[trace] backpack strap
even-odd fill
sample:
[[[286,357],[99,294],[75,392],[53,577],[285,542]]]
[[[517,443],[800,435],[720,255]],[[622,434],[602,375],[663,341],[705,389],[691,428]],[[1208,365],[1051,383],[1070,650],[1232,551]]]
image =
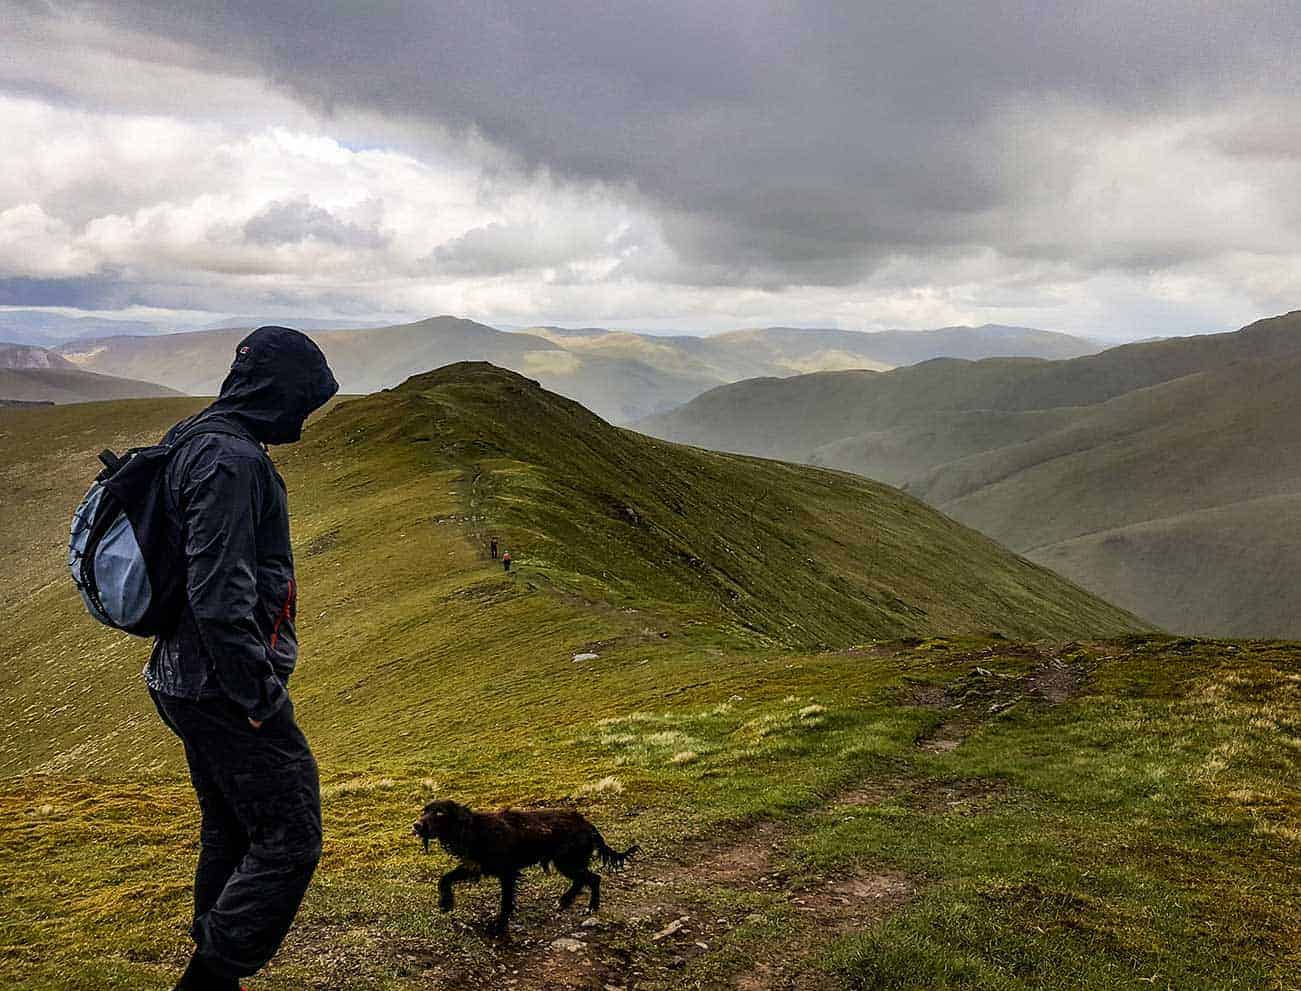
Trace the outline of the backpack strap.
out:
[[[183,430],[165,445],[174,452],[187,442],[195,437],[206,434],[224,435],[248,440],[257,445],[257,441],[248,434],[219,423],[213,424],[200,421]]]
[[[104,466],[96,477],[96,481],[103,483],[112,478],[135,455],[142,452],[155,452],[162,448],[164,455],[169,458],[178,452],[181,447],[191,439],[204,434],[214,434],[242,438],[257,445],[257,441],[245,433],[224,425],[200,422],[185,429],[170,441],[128,449],[121,456],[109,449],[104,449],[97,457]]]
[[[104,466],[108,474],[113,474],[120,468],[124,461],[124,459],[111,450],[106,448],[98,454],[98,458]]]

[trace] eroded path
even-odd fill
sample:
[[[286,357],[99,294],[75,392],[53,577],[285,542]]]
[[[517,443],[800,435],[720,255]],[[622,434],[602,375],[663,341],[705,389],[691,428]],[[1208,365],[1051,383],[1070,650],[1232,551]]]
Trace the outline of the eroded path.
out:
[[[671,987],[689,973],[693,986],[746,989],[750,990],[812,986],[800,942],[824,942],[844,932],[870,927],[911,898],[918,884],[897,872],[867,872],[832,878],[794,877],[789,848],[799,828],[767,821],[738,829],[726,839],[688,844],[672,862],[640,865],[605,879],[608,912],[597,918],[557,916],[544,885],[533,883],[521,900],[521,914],[509,940],[491,943],[487,966],[435,978],[430,986],[442,988],[591,989],[614,991]],[[774,911],[784,918],[782,940],[735,940],[736,935],[763,931]],[[754,953],[754,943],[766,944],[766,952]]]
[[[683,986],[758,991],[831,989],[833,980],[814,966],[815,953],[846,932],[870,930],[905,905],[923,889],[924,880],[890,870],[865,870],[837,876],[816,876],[798,866],[798,842],[829,819],[889,801],[929,814],[980,815],[994,808],[1009,792],[1005,781],[972,779],[938,780],[921,777],[904,765],[897,774],[879,774],[852,784],[799,817],[736,826],[728,834],[685,843],[670,860],[636,860],[624,874],[604,874],[603,913],[598,917],[557,913],[554,898],[563,886],[532,871],[521,886],[520,909],[509,938],[495,941],[486,935],[486,919],[471,919],[469,906],[460,907],[455,925],[483,948],[476,961],[447,971],[431,965],[427,986],[452,991],[475,989],[645,991]],[[918,687],[900,699],[903,703],[944,711],[944,718],[916,742],[920,751],[935,754],[955,750],[987,720],[1019,703],[1057,704],[1078,693],[1088,673],[1056,658],[1037,654],[1025,675],[1002,675],[976,664],[967,674],[943,686]]]

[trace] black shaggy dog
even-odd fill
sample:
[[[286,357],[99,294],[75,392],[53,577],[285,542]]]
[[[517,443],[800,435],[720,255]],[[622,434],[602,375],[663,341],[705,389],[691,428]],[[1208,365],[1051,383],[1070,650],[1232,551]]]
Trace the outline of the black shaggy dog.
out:
[[[595,913],[600,905],[600,877],[589,869],[594,853],[607,869],[618,870],[641,848],[636,844],[621,852],[609,847],[597,829],[584,816],[572,810],[504,811],[496,813],[478,813],[461,804],[446,799],[429,803],[413,826],[413,833],[423,840],[426,854],[433,839],[461,863],[441,878],[439,908],[446,913],[454,908],[453,886],[459,882],[476,880],[484,875],[499,878],[502,887],[500,912],[493,929],[504,934],[514,908],[517,879],[525,868],[538,865],[548,872],[551,865],[572,882],[560,900],[560,908],[568,908],[586,886],[590,892],[589,911]]]

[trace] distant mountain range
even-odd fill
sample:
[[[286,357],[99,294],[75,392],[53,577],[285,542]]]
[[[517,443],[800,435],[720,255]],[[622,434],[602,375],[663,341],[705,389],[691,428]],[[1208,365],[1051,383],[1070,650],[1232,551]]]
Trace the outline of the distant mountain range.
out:
[[[521,332],[546,338],[570,350],[644,361],[660,367],[716,378],[720,383],[761,376],[782,376],[834,369],[867,369],[882,370],[944,356],[971,358],[1014,356],[1066,358],[1097,352],[1101,345],[1075,336],[1027,328],[989,324],[976,327],[949,327],[932,330],[863,332],[834,329],[771,327],[732,331],[706,337],[685,335],[655,335],[587,328],[532,327]]]
[[[127,334],[140,335],[151,335],[165,332],[163,328],[149,321],[90,317],[73,317],[42,310],[0,310],[0,340],[17,344],[51,347],[81,338]]]
[[[345,393],[370,393],[398,385],[411,375],[458,361],[482,359],[531,377],[553,390],[578,399],[611,422],[627,422],[684,402],[718,381],[669,372],[643,362],[574,352],[539,337],[502,332],[470,320],[447,316],[383,328],[312,331],[312,336],[325,352]],[[57,349],[61,355],[82,368],[121,376],[146,378],[195,395],[215,395],[229,367],[237,343],[248,331],[244,328],[174,334],[157,337],[113,337],[69,344]]]
[[[1301,636],[1301,419],[1301,315],[1299,311],[1230,333],[1133,344],[1062,362],[1028,359],[936,360],[887,372],[853,371],[747,381],[710,391],[673,412],[647,419],[638,428],[663,438],[701,446],[836,467],[900,485],[946,512],[1132,611],[1171,629],[1244,636]]]
[[[1082,339],[1030,329],[994,326],[869,334],[849,331],[772,328],[732,332],[714,337],[662,337],[592,328],[576,330],[547,327],[507,333],[473,321],[444,316],[391,327],[312,331],[332,363],[345,393],[367,393],[395,386],[411,375],[460,360],[486,360],[537,380],[548,389],[576,399],[612,423],[625,424],[674,407],[720,384],[758,375],[788,375],[823,368],[884,368],[953,351],[965,354],[1080,354],[1095,348]],[[152,336],[117,336],[77,341],[58,347],[57,352],[80,368],[158,382],[191,394],[215,394],[227,369],[234,346],[247,327]]]
[[[0,343],[0,400],[11,402],[36,403],[71,403],[101,400],[176,395],[177,391],[157,384],[90,372],[80,368],[53,351],[35,346]]]

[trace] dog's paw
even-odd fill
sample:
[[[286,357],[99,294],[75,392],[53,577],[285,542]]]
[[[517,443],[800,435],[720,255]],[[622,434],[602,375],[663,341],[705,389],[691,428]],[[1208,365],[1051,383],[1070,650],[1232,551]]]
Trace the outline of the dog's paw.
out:
[[[453,899],[447,898],[445,899],[440,899],[438,906],[440,912],[445,913],[451,912],[454,907],[454,903]]]

